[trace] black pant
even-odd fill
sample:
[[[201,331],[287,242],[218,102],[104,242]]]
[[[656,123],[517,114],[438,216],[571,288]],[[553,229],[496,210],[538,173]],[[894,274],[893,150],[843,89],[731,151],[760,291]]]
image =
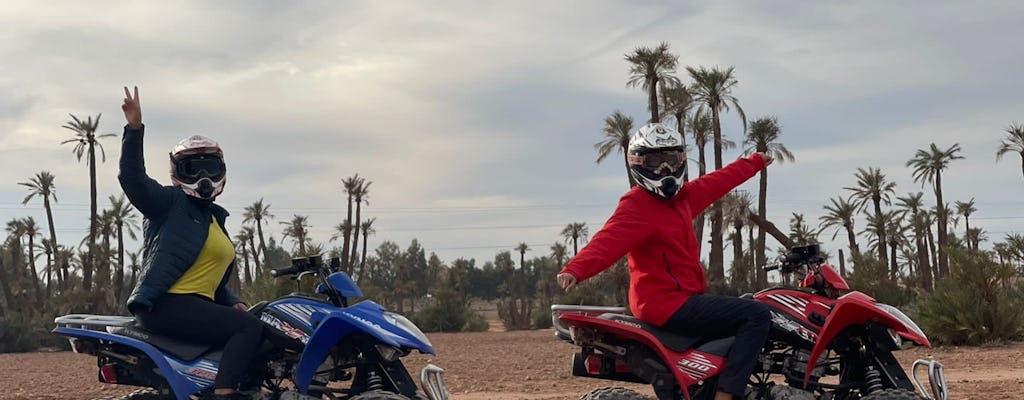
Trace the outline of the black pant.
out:
[[[753,300],[722,296],[700,295],[692,295],[670,318],[662,328],[668,330],[693,335],[716,337],[736,336],[735,341],[728,354],[724,371],[719,375],[718,390],[732,394],[738,398],[744,396],[746,387],[757,361],[758,356],[767,338],[770,327],[770,310],[768,306]]]
[[[137,318],[144,328],[158,334],[193,343],[215,346],[223,346],[223,353],[213,388],[236,388],[242,379],[245,369],[256,353],[263,337],[263,323],[253,315],[234,308],[218,304],[202,296],[187,294],[165,294],[156,303],[152,311],[136,313]]]

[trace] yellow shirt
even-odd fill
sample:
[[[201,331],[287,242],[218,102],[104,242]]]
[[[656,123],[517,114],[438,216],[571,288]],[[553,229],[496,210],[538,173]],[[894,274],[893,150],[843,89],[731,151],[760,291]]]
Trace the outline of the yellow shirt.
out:
[[[178,280],[167,292],[175,294],[198,294],[214,300],[216,291],[235,255],[233,245],[220,227],[215,218],[212,218],[212,222],[209,227],[208,237],[195,262]]]

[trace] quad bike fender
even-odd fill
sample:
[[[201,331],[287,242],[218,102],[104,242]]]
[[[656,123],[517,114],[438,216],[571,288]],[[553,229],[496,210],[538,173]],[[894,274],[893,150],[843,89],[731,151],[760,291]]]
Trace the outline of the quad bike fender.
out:
[[[638,325],[633,324],[627,321],[602,319],[590,316],[575,314],[563,314],[558,319],[568,327],[592,328],[604,333],[608,333],[625,340],[635,341],[648,347],[657,354],[672,372],[677,382],[684,388],[718,374],[725,361],[724,358],[692,349],[680,353],[666,347],[653,335]]]
[[[56,334],[68,337],[91,341],[102,340],[122,344],[139,350],[148,356],[161,371],[175,397],[179,400],[188,400],[191,394],[198,392],[201,388],[184,377],[169,364],[168,357],[174,357],[167,355],[148,343],[124,336],[110,334],[100,331],[62,327],[57,327],[51,332]]]
[[[857,325],[864,325],[872,321],[891,329],[896,332],[899,336],[923,346],[931,347],[927,337],[912,328],[896,317],[880,308],[872,298],[860,292],[852,292],[839,298],[826,320],[819,333],[818,338],[810,354],[809,360],[817,360],[839,332],[850,326]],[[810,375],[813,369],[808,368],[804,377],[805,385],[810,379]]]
[[[389,329],[387,322],[381,320],[379,310],[375,315],[370,306],[359,307],[368,301],[352,307],[332,311],[328,313],[314,313],[312,320],[315,324],[319,321],[316,329],[312,334],[304,349],[295,371],[295,384],[301,393],[306,393],[318,368],[336,343],[353,333],[364,333],[378,340],[383,344],[400,348],[414,348],[424,350],[423,345]],[[433,349],[428,347],[429,352],[433,354]]]

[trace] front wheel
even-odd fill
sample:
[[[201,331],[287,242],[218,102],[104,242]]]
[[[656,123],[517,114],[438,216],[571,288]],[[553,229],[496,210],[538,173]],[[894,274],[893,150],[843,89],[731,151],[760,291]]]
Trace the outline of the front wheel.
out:
[[[377,390],[370,391],[364,392],[350,398],[348,400],[410,400],[409,398],[403,395],[397,393],[385,391]]]
[[[862,400],[924,400],[926,399],[915,392],[903,389],[885,389],[870,394],[862,398]]]
[[[633,390],[621,387],[602,387],[594,390],[582,396],[579,400],[649,400],[649,397],[641,394]]]

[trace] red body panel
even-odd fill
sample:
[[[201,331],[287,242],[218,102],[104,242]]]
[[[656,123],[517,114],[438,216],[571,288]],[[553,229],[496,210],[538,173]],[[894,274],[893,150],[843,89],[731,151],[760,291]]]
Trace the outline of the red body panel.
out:
[[[613,335],[622,340],[639,342],[647,346],[660,356],[670,369],[681,387],[685,388],[720,373],[725,363],[725,358],[691,349],[681,353],[671,350],[666,347],[650,333],[638,326],[621,321],[603,319],[592,316],[576,314],[564,314],[558,318],[564,324],[571,327],[592,328],[600,332]]]
[[[812,287],[816,279],[822,279],[830,286],[835,289],[842,291],[848,291],[851,289],[845,279],[828,264],[821,264],[819,267],[820,271],[820,275],[810,271],[801,282],[801,287]]]
[[[783,288],[764,290],[754,295],[754,299],[762,302],[777,310],[782,311],[790,315],[795,317],[802,322],[811,326],[820,326],[822,325],[811,321],[810,316],[815,313],[819,314],[823,318],[829,315],[830,309],[834,304],[835,300],[820,296],[800,290]]]
[[[817,360],[837,334],[845,328],[852,325],[863,325],[873,320],[894,330],[903,337],[914,341],[927,347],[931,347],[930,343],[927,338],[918,334],[906,326],[903,322],[886,312],[879,310],[874,299],[860,292],[855,291],[841,297],[836,301],[831,313],[819,333],[819,337],[810,354],[809,360]],[[804,378],[805,382],[809,380],[812,369],[808,369]]]

